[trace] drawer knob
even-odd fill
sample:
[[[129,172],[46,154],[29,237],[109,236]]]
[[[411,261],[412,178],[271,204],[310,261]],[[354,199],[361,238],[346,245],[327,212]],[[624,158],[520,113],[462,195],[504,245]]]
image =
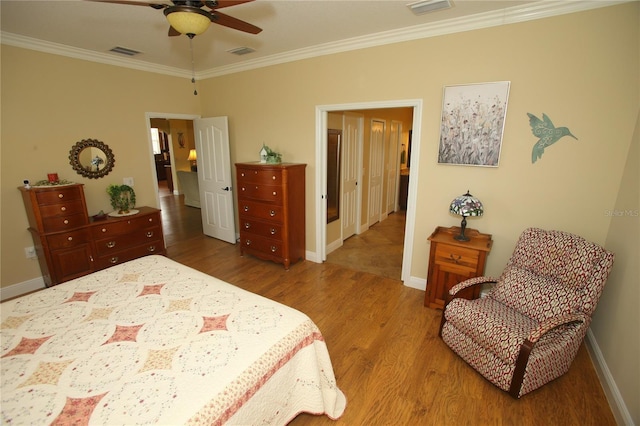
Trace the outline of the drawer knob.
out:
[[[119,257],[115,256],[110,259],[110,263],[115,264],[118,262],[118,258]]]
[[[61,208],[61,212],[62,210],[63,212],[67,210],[68,209],[64,206],[62,206]]]
[[[110,241],[105,245],[109,248],[112,248],[116,246],[116,242],[114,241]]]
[[[277,195],[277,192],[275,191],[273,191],[272,195],[275,196]]]
[[[153,237],[154,233],[153,231],[147,231],[146,234],[147,237],[149,238]]]
[[[152,253],[155,252],[156,248],[155,245],[150,246],[148,247],[148,251]]]
[[[101,231],[102,232],[104,233],[108,231],[107,230],[106,228],[102,228]]]
[[[251,243],[251,240],[246,240],[245,243],[248,247]]]
[[[274,253],[277,251],[277,247],[275,246],[271,246],[271,252]]]
[[[276,229],[272,227],[270,230],[271,235],[275,235],[276,233]]]
[[[245,223],[244,227],[246,228],[244,229],[249,229],[251,227],[250,223],[246,222],[248,223]]]
[[[275,175],[271,177],[273,178],[271,179],[276,180],[276,176]]]
[[[246,191],[246,188],[245,187],[241,187],[241,191],[244,191],[242,192]]]
[[[245,205],[243,209],[246,213],[247,212],[249,211],[249,206],[247,206]]]
[[[243,173],[242,171],[241,176],[244,177],[245,175],[244,171]]]
[[[71,236],[70,235],[67,239],[69,240],[67,241],[73,241],[73,237]]]
[[[270,214],[271,217],[274,217],[276,213],[274,210],[270,210],[269,214]]]
[[[68,224],[69,224],[69,222],[66,218],[63,222],[65,225]]]
[[[455,258],[452,252],[450,255],[450,258],[454,263],[459,264],[461,259],[461,257],[459,254],[456,259],[456,256]]]
[[[153,222],[153,218],[149,218],[148,220],[149,222]]]
[[[64,198],[64,194],[58,194],[58,196],[60,199]]]

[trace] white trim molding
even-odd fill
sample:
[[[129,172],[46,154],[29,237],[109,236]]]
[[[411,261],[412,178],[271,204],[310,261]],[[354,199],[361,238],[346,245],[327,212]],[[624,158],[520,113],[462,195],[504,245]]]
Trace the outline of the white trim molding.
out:
[[[198,72],[195,74],[198,80],[305,59],[365,48],[474,30],[529,21],[626,3],[635,0],[597,0],[593,1],[575,0],[564,1],[550,0],[542,0],[537,2],[474,15],[446,20],[361,36],[290,51]],[[80,59],[156,73],[186,78],[192,78],[191,70],[171,67],[133,59],[117,57],[110,54],[96,52],[0,31],[0,40],[2,44]]]

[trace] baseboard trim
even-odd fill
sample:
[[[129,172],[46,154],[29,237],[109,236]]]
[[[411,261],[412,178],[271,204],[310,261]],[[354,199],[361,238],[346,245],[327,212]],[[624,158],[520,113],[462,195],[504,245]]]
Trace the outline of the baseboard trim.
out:
[[[0,288],[0,300],[3,301],[29,293],[38,290],[45,288],[45,284],[42,277],[38,277],[33,279],[12,285],[5,287]]]
[[[426,280],[427,279],[410,276],[409,280],[404,281],[404,285],[408,287],[413,288],[424,291],[426,291]]]
[[[634,425],[633,420],[621,395],[604,357],[591,330],[592,329],[588,329],[586,343],[586,347],[590,355],[597,375],[605,393],[607,399],[611,408],[617,424],[624,425]]]

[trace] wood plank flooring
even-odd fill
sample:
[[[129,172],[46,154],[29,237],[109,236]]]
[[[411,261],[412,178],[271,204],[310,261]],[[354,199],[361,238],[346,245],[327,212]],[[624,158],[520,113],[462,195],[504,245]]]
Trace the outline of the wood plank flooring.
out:
[[[588,425],[614,425],[615,421],[584,345],[566,375],[518,400],[512,398],[489,383],[453,353],[437,336],[441,311],[423,307],[424,292],[403,286],[400,281],[330,263],[318,264],[308,261],[294,264],[288,272],[280,265],[247,256],[241,257],[237,246],[202,235],[199,209],[181,206],[179,196],[162,197],[163,221],[167,244],[168,257],[245,289],[293,307],[305,313],[318,325],[326,340],[338,384],[347,397],[347,407],[343,416],[335,422],[324,416],[301,414],[292,421],[292,425]]]

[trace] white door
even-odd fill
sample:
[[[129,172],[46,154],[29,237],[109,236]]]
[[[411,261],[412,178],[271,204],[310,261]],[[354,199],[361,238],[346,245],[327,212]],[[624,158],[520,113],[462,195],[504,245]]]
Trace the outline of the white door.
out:
[[[361,118],[350,114],[344,114],[343,130],[342,167],[341,175],[342,177],[342,200],[341,205],[342,237],[343,241],[359,231],[357,224],[359,211],[358,188],[358,181],[360,172],[358,151],[360,136],[360,126]]]
[[[228,124],[227,117],[214,117],[194,120],[194,128],[197,158],[199,191],[200,195],[203,232],[206,235],[235,244],[235,217],[233,207],[232,174],[229,147]]]
[[[389,140],[386,170],[387,176],[387,193],[385,214],[393,212],[397,210],[397,191],[398,185],[399,151],[401,135],[401,122],[393,120],[390,125],[390,136]]]
[[[385,120],[371,120],[370,144],[369,187],[368,220],[369,227],[380,221],[383,202],[382,197],[383,190],[384,150]]]

